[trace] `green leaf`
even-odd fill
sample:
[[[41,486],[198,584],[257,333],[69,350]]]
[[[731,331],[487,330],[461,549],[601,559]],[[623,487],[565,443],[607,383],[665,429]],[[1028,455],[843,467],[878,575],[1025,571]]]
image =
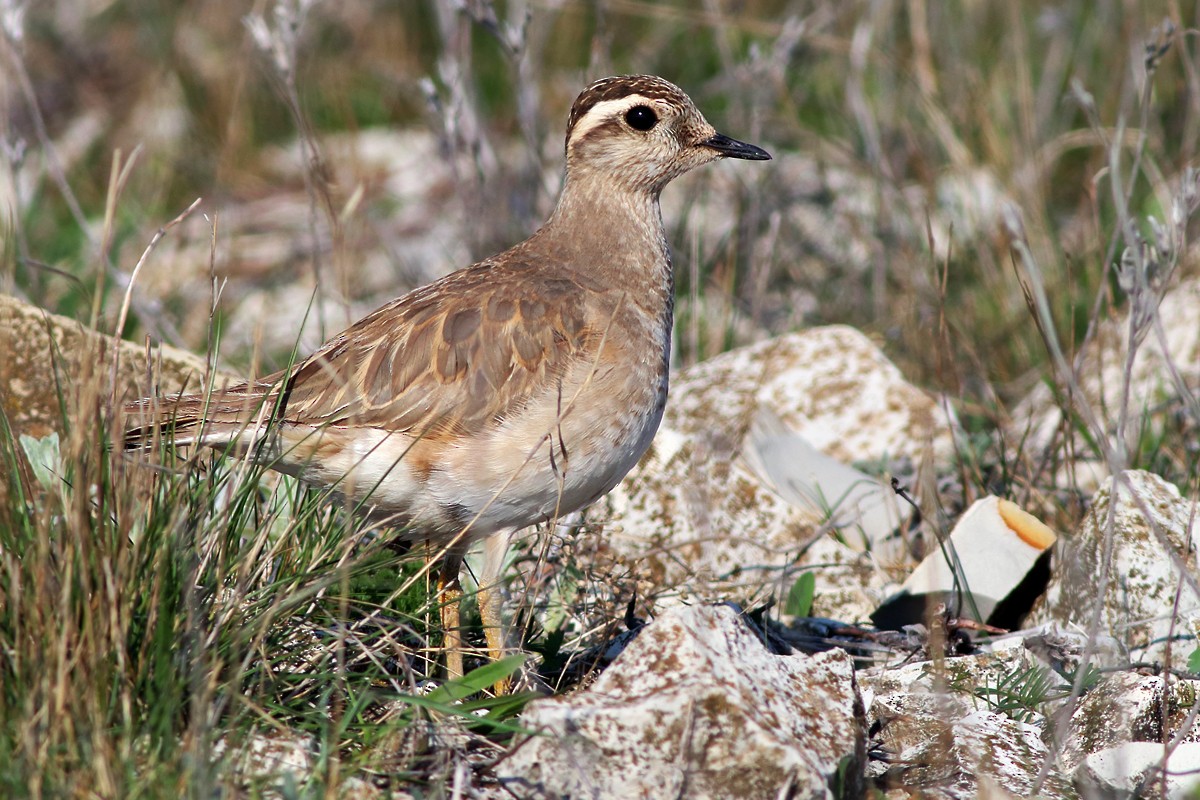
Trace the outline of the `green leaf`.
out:
[[[501,713],[490,712],[484,716],[479,716],[476,712],[480,707],[478,702],[459,705],[430,701],[429,696],[403,695],[396,698],[400,702],[441,714],[459,717],[465,721],[469,727],[479,727],[497,733],[528,734],[535,732],[514,722],[506,721],[505,717],[517,712],[530,700],[537,696],[533,693],[524,693],[501,698],[487,698]]]
[[[59,476],[61,469],[61,461],[58,432],[53,432],[41,439],[36,439],[25,434],[20,435],[19,440],[33,471],[35,477],[44,488],[52,490],[60,483]]]
[[[810,615],[815,593],[815,574],[811,572],[806,572],[799,575],[789,591],[784,608],[784,614],[792,616],[806,617]]]
[[[434,703],[451,703],[476,693],[515,673],[522,665],[528,657],[520,654],[505,657],[480,667],[459,678],[449,681],[428,694],[425,698]]]
[[[1200,646],[1198,648],[1192,651],[1187,660],[1187,670],[1194,674],[1200,673]]]

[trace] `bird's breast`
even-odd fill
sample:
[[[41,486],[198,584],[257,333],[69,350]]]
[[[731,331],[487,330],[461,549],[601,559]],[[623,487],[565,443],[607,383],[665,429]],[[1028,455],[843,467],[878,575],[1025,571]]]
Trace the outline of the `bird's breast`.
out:
[[[616,318],[593,356],[580,358],[548,389],[469,442],[464,442],[446,459],[446,469],[432,480],[441,480],[440,494],[457,495],[464,504],[482,510],[479,523],[487,528],[522,527],[573,512],[611,490],[640,459],[652,441],[664,414],[668,386],[667,367],[670,333],[661,320],[648,320],[636,313],[634,319]]]

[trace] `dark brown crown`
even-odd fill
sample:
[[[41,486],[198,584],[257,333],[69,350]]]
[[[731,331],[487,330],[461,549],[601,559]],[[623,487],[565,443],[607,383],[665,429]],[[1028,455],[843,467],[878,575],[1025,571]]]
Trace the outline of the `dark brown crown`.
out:
[[[566,136],[568,141],[578,121],[600,102],[618,99],[637,94],[648,98],[670,101],[682,107],[688,104],[688,99],[685,93],[675,85],[659,77],[647,75],[628,75],[604,78],[591,83],[576,99],[571,109]]]

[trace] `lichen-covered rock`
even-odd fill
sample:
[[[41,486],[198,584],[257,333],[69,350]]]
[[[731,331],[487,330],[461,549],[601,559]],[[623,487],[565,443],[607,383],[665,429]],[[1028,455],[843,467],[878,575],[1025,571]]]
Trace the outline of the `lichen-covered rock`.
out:
[[[148,349],[145,345],[122,341],[87,328],[79,322],[51,313],[7,295],[0,296],[0,404],[15,435],[25,434],[39,439],[53,432],[65,435],[64,414],[76,408],[81,389],[91,392],[97,401],[130,399],[147,393],[154,384],[163,393],[177,392],[184,387],[199,389],[206,374],[206,363],[201,357],[166,346]],[[114,347],[119,354],[115,388],[112,379]]]
[[[1182,744],[1168,755],[1163,745],[1144,742],[1131,742],[1100,751],[1089,756],[1076,772],[1076,781],[1088,797],[1136,797],[1148,800],[1185,800],[1196,797],[1200,789],[1200,743],[1191,742]]]
[[[871,762],[867,773],[885,788],[929,798],[974,798],[987,793],[1009,793],[1018,797],[1029,797],[1049,752],[1041,735],[1046,720],[1038,708],[1013,708],[1011,716],[998,712],[998,704],[1006,699],[999,690],[1016,676],[1047,669],[1017,636],[995,641],[987,652],[937,661],[871,668],[860,673],[860,684],[872,736],[871,751],[884,757]],[[1038,796],[1075,797],[1065,773],[1051,769]]]
[[[779,337],[729,352],[685,370],[674,379],[665,425],[686,435],[715,434],[739,443],[760,404],[770,407],[786,425],[822,451],[846,463],[868,462],[885,458],[920,459],[930,445],[942,453],[950,452],[950,432],[933,397],[905,380],[899,370],[866,335],[848,326],[826,326]]]
[[[540,733],[521,741],[498,766],[498,777],[507,790],[520,798],[643,798],[658,797],[721,798],[832,797],[835,784],[843,796],[858,796],[865,758],[863,716],[850,657],[838,649],[815,656],[773,654],[765,648],[753,630],[728,605],[673,608],[650,624],[591,688],[571,696],[535,701],[523,714],[520,724]]]
[[[740,599],[780,578],[780,570],[793,565],[822,532],[822,514],[784,501],[748,467],[742,453],[747,434],[760,408],[766,408],[792,431],[826,454],[846,463],[885,461],[920,462],[926,455],[949,452],[950,430],[934,399],[910,384],[867,337],[850,327],[830,326],[785,336],[724,354],[682,372],[674,381],[664,423],[647,456],[608,498],[605,534],[617,558],[656,585],[678,587],[705,596],[736,594]],[[868,558],[853,566],[866,578],[883,583],[878,566]],[[860,560],[851,547],[844,553],[846,562]],[[839,616],[839,608],[823,608],[818,613]],[[819,572],[818,597],[823,595]]]
[[[1048,752],[1037,728],[992,711],[973,710],[959,696],[928,694],[901,694],[875,698],[870,715],[882,728],[882,745],[888,752],[886,769],[876,778],[887,786],[901,789],[931,800],[957,800],[977,797],[984,779],[1019,797],[1031,797]],[[1067,798],[1076,797],[1067,778],[1053,770],[1042,785],[1038,796]]]
[[[1108,676],[1084,695],[1069,722],[1059,756],[1064,769],[1074,770],[1091,754],[1129,742],[1156,742],[1161,756],[1161,744],[1177,735],[1188,713],[1197,700],[1200,682],[1169,678],[1169,685],[1164,697],[1164,677],[1129,673],[1117,673]],[[1200,741],[1200,730],[1193,729],[1186,735],[1185,741]]]
[[[1183,498],[1175,486],[1148,472],[1128,471],[1107,480],[1095,496],[1091,510],[1074,536],[1060,540],[1065,544],[1043,602],[1032,614],[1035,624],[1051,621],[1086,630],[1098,603],[1102,606],[1101,632],[1118,640],[1134,660],[1166,660],[1169,637],[1195,637],[1200,631],[1200,596],[1195,589],[1198,508],[1194,502]],[[1173,664],[1181,666],[1192,648],[1184,641],[1174,640],[1170,653]],[[1105,544],[1110,518],[1112,538],[1111,569],[1104,576]]]
[[[972,798],[997,789],[1019,797],[1028,796],[1049,758],[1039,797],[1101,796],[1088,793],[1105,783],[1118,749],[1131,742],[1154,749],[1137,750],[1137,771],[1148,767],[1143,755],[1154,751],[1161,762],[1164,743],[1179,736],[1197,699],[1200,683],[1171,677],[1164,696],[1164,678],[1127,672],[1110,674],[1084,693],[1070,719],[1057,712],[1066,704],[1069,679],[1052,671],[1050,665],[1075,668],[1077,654],[1072,639],[1051,628],[1008,636],[984,645],[988,650],[975,655],[864,670],[857,675],[871,733],[868,775],[883,789],[931,798]],[[1190,747],[1200,742],[1200,731],[1189,730],[1180,741]],[[1047,745],[1052,741],[1060,742],[1052,752]]]
[[[871,749],[884,757],[871,763],[869,775],[886,788],[936,799],[976,798],[981,792],[1001,790],[1022,798],[1030,796],[1049,751],[1042,739],[1042,715],[1033,709],[1015,709],[1012,717],[998,712],[995,704],[1003,699],[994,692],[1003,682],[1031,668],[1043,668],[1016,638],[1004,641],[995,652],[889,668],[873,668],[860,675],[868,722],[872,732]],[[1075,797],[1065,774],[1051,769],[1038,796]]]

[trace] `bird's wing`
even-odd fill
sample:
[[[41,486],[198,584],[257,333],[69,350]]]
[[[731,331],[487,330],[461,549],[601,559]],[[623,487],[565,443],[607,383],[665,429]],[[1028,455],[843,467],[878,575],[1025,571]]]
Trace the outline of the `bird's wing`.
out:
[[[523,404],[552,385],[578,360],[594,358],[605,331],[589,319],[587,292],[570,277],[530,276],[521,264],[496,268],[485,261],[404,296],[380,308],[328,342],[297,368],[285,385],[283,418],[290,423],[376,427],[431,439],[470,433],[520,410]]]

